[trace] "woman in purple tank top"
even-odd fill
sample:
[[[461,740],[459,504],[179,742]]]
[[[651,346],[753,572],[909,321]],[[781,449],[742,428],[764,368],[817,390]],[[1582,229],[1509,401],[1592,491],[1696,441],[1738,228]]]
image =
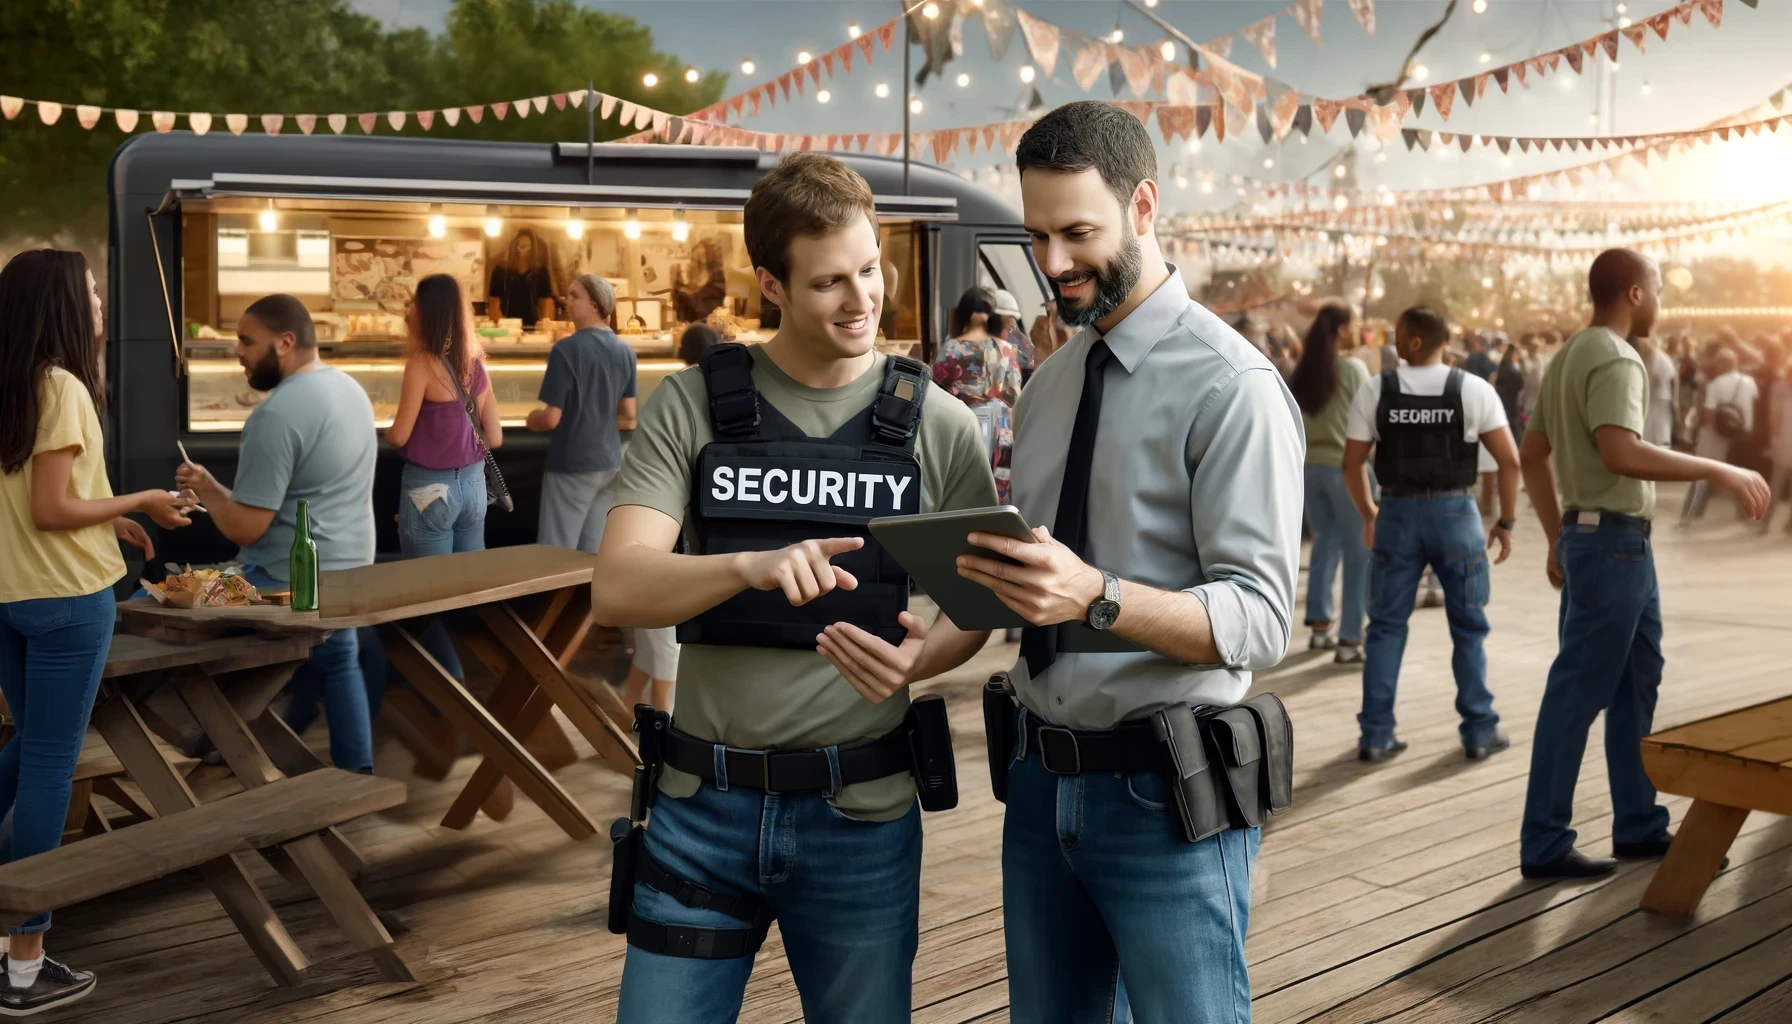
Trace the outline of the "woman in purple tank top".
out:
[[[420,280],[406,318],[411,350],[404,369],[399,407],[384,439],[398,448],[404,459],[398,520],[399,545],[406,558],[482,549],[487,500],[481,442],[494,450],[502,444],[498,406],[485,369],[483,354],[473,339],[470,308],[456,278],[440,273]],[[481,429],[478,436],[460,397],[462,390],[472,399]]]

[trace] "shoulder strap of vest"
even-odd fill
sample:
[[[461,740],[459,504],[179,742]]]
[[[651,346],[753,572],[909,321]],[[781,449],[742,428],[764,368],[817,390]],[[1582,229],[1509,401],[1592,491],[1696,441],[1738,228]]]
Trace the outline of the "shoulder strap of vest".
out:
[[[872,441],[883,445],[911,450],[918,429],[930,375],[926,365],[907,357],[892,355],[887,358],[884,381],[872,406]]]
[[[1450,369],[1443,394],[1444,399],[1455,400],[1460,394],[1464,376],[1464,372],[1460,367]]]
[[[752,356],[744,345],[737,343],[724,343],[711,346],[700,357],[700,365],[707,389],[713,432],[718,439],[736,439],[753,436],[761,422],[760,397],[752,379]]]
[[[1381,383],[1377,413],[1377,419],[1378,423],[1387,421],[1387,413],[1399,392],[1399,384],[1397,372],[1392,369],[1384,372],[1380,375]]]

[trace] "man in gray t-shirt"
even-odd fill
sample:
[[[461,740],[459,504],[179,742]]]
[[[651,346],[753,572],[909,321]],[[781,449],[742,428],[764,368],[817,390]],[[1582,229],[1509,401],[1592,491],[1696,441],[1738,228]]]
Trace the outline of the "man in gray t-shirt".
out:
[[[615,307],[614,291],[604,278],[584,274],[572,282],[565,300],[568,316],[580,330],[553,345],[538,397],[545,405],[529,413],[528,429],[551,434],[543,481],[537,541],[595,554],[611,504],[611,487],[622,457],[621,431],[634,429],[636,412],[636,358],[633,350],[608,328]]]
[[[359,382],[320,361],[309,311],[294,297],[274,294],[254,302],[239,318],[237,352],[251,388],[270,393],[244,424],[234,489],[224,487],[204,467],[183,461],[175,476],[180,487],[195,492],[223,536],[239,545],[246,580],[262,588],[281,588],[289,581],[288,558],[294,534],[298,500],[307,500],[320,569],[346,569],[374,562],[375,536],[372,496],[377,440],[370,401]],[[355,629],[334,632],[293,676],[289,723],[302,735],[320,698],[328,718],[332,760],[338,768],[372,773],[371,713]]]

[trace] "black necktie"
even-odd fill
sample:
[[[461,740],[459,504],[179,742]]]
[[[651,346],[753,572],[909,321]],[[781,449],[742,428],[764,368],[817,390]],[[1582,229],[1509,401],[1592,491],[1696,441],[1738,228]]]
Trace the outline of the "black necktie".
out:
[[[1111,351],[1104,340],[1096,339],[1087,353],[1082,391],[1068,447],[1053,532],[1055,538],[1080,557],[1088,558],[1088,508],[1091,470],[1103,396],[1105,366],[1111,358]],[[1028,665],[1030,676],[1036,679],[1054,662],[1057,652],[1057,627],[1027,627],[1023,632],[1021,652]]]

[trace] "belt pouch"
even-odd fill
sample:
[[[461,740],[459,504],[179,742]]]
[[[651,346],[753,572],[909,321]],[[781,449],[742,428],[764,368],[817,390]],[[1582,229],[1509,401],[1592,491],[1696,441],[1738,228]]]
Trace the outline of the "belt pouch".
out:
[[[1259,827],[1263,822],[1267,803],[1261,771],[1262,747],[1255,716],[1246,708],[1239,705],[1208,716],[1206,724],[1215,751],[1223,767],[1229,815],[1235,827]]]
[[[635,706],[635,730],[638,735],[638,749],[642,763],[635,768],[630,815],[615,820],[609,829],[614,851],[607,923],[608,929],[615,934],[626,934],[632,910],[637,866],[644,841],[645,827],[664,754],[664,737],[670,726],[670,715],[644,704]]]
[[[952,809],[958,802],[954,754],[946,703],[940,694],[927,694],[912,701],[908,717],[908,737],[913,764],[913,775],[920,803],[924,810],[932,812]]]
[[[1273,814],[1286,810],[1292,803],[1293,734],[1291,721],[1282,702],[1274,694],[1264,693],[1241,705],[1250,710],[1255,718],[1263,750],[1261,772],[1268,811]]]
[[[1000,802],[1006,802],[1008,770],[1015,746],[1016,709],[1009,677],[1004,672],[992,676],[983,689],[982,705],[988,751],[989,769],[993,795]]]
[[[1231,822],[1220,797],[1201,732],[1192,707],[1185,702],[1156,711],[1151,717],[1155,734],[1164,751],[1168,766],[1170,787],[1185,840],[1192,844],[1231,827]]]

